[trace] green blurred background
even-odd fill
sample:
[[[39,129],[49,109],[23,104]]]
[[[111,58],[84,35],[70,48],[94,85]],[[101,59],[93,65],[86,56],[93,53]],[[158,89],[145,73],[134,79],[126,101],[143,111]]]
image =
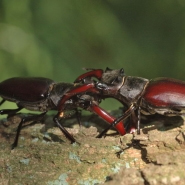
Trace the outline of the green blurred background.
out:
[[[153,78],[161,76],[172,77],[185,80],[185,1],[181,0],[148,1],[142,0],[138,1],[128,0],[96,0],[92,1],[84,0],[69,0],[65,1],[57,0],[49,1],[51,0],[21,0],[17,1],[9,0],[0,0],[0,81],[15,76],[41,76],[50,78],[56,81],[72,82],[76,77],[84,72],[82,67],[95,68],[124,68],[127,75],[139,76],[147,78]]]

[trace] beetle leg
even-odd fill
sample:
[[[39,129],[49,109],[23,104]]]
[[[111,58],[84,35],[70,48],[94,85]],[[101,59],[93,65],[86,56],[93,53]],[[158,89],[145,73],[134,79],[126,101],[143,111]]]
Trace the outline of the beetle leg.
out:
[[[131,114],[136,108],[136,106],[132,104],[123,115],[122,115],[118,118],[114,120],[110,126],[109,126],[98,135],[97,138],[101,138],[104,134],[105,135],[108,130],[111,129],[112,126],[115,126],[115,128],[117,124],[121,122],[119,121],[122,121],[131,115]]]
[[[130,125],[127,131],[129,133],[134,133],[136,130],[137,128],[137,134],[140,134],[140,118],[141,120],[140,116],[140,112],[141,108],[139,106],[138,109],[132,112],[130,118]]]
[[[22,118],[22,119],[18,126],[16,136],[13,144],[12,145],[12,149],[13,149],[17,146],[18,142],[18,140],[22,126],[25,122],[32,121],[37,121],[43,118],[43,116],[48,112],[44,112],[38,115],[34,115]]]
[[[87,109],[93,112],[109,123],[111,124],[114,123],[114,122],[116,119],[103,109],[97,105],[95,104],[93,104]],[[122,121],[122,120],[118,122],[114,125],[115,127],[121,135],[125,135],[126,133],[123,122]],[[110,127],[111,128],[113,125],[110,126]]]
[[[22,109],[24,108],[20,107],[16,108],[18,109],[4,109],[0,110],[0,114],[2,115],[7,114],[9,115],[6,117],[11,117],[12,116]]]
[[[2,99],[0,103],[1,106],[6,100],[4,99]]]
[[[137,118],[136,113],[137,112],[133,111],[130,116],[128,121],[126,122],[125,127],[127,133],[134,133],[136,129],[136,124],[138,119]]]
[[[102,76],[103,72],[103,70],[101,69],[95,69],[97,70],[93,70],[83,74],[78,77],[74,82],[75,83],[81,82],[83,80],[88,77],[89,78],[90,77],[94,77],[100,80]]]
[[[55,115],[53,119],[54,121],[60,129],[64,134],[71,142],[72,143],[76,142],[76,141],[70,133],[60,124],[59,119],[61,112],[59,112],[56,116]]]
[[[141,112],[141,107],[138,107],[137,114],[138,112],[137,116],[138,120],[137,118],[137,134],[140,134],[140,126]]]
[[[82,125],[81,120],[81,110],[78,110],[76,107],[75,112],[75,113],[80,129]]]

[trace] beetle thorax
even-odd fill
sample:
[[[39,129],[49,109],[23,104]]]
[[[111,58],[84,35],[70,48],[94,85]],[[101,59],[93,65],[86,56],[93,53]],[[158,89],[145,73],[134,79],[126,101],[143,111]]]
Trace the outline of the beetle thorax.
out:
[[[127,104],[130,104],[134,102],[137,102],[140,98],[144,92],[145,88],[149,81],[149,80],[144,78],[138,77],[127,76],[124,78],[124,82],[122,86],[119,91],[119,99],[123,102]]]
[[[50,99],[53,103],[55,107],[57,107],[59,102],[60,102],[61,99],[65,94],[67,92],[72,88],[74,87],[74,85],[70,83],[59,83],[55,84],[50,94]]]

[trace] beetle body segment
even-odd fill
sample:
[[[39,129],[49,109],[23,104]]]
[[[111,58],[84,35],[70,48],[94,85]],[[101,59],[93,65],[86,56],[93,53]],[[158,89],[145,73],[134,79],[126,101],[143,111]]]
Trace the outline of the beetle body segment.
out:
[[[17,102],[21,101],[24,102],[37,102],[41,101],[45,99],[49,96],[51,86],[54,84],[54,81],[46,78],[30,78],[14,77],[16,78],[11,78],[4,81],[0,83],[0,96],[10,101]]]
[[[57,83],[55,84],[54,84],[51,92],[50,93],[50,99],[54,105],[55,109],[56,110],[59,104],[61,99],[64,97],[67,92],[74,88],[74,84],[70,83]]]
[[[122,68],[117,70],[112,70],[108,68],[106,68],[105,72],[102,73],[101,81],[105,83],[106,84],[110,84],[114,85],[118,83],[122,83],[123,80],[122,80],[124,76],[124,70]]]
[[[185,82],[179,80],[166,78],[159,78],[151,80],[147,87],[146,86],[145,92],[143,96],[143,100],[148,104],[153,107],[160,108],[166,107],[173,108],[185,108]]]
[[[118,100],[125,105],[129,105],[128,106],[134,102],[137,102],[140,97],[142,96],[149,81],[149,80],[139,77],[124,76],[122,79],[117,82],[116,82],[113,84],[104,84],[104,82],[102,81],[97,83],[96,87],[100,90],[103,95],[104,99],[106,97],[112,97]],[[120,80],[120,75],[119,78]]]
[[[133,102],[137,102],[143,94],[147,85],[149,81],[150,80],[148,80],[144,78],[139,77],[125,76],[124,78],[124,82],[120,89],[119,88],[119,92],[117,96],[122,100],[122,102],[127,104],[128,105],[132,104]]]
[[[47,78],[43,78],[39,77],[35,78],[27,78],[17,77],[15,78],[11,78],[4,81],[0,83],[0,95],[3,99],[14,102],[20,107],[23,107],[29,110],[36,111],[40,111],[42,112],[50,110],[58,110],[58,108],[57,107],[61,99],[65,94],[68,91],[73,88],[74,88],[74,84],[70,83],[55,83],[54,81]]]

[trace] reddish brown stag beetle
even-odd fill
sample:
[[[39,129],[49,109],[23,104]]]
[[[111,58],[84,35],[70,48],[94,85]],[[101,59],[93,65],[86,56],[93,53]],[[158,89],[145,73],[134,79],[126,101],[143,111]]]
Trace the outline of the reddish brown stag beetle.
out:
[[[12,116],[22,109],[25,108],[29,110],[38,111],[42,112],[41,114],[28,116],[23,118],[20,123],[18,127],[17,132],[12,148],[16,147],[18,142],[19,135],[23,124],[28,121],[40,121],[45,115],[49,110],[57,110],[58,112],[53,119],[54,121],[68,139],[73,143],[75,140],[73,136],[61,125],[59,121],[63,114],[65,110],[72,110],[80,107],[80,108],[93,111],[109,123],[111,124],[115,119],[115,118],[108,114],[105,110],[98,106],[99,100],[96,98],[97,90],[94,83],[83,84],[63,83],[55,83],[52,79],[37,77],[39,78],[26,78],[18,77],[14,78],[11,78],[1,82],[0,85],[0,96],[2,97],[1,105],[6,101],[16,102],[18,109],[8,109],[0,110],[0,114],[8,114],[8,116]],[[117,131],[118,129],[121,134],[125,134],[124,126],[122,122],[116,125]],[[89,91],[93,96],[88,95]]]
[[[94,77],[99,80],[95,86],[100,98],[112,97],[118,100],[128,109],[98,136],[101,137],[113,126],[129,117],[130,117],[132,121],[131,128],[137,128],[138,134],[140,131],[140,113],[147,115],[151,115],[156,113],[167,116],[181,116],[185,115],[183,112],[185,109],[185,82],[179,80],[167,78],[158,78],[150,80],[144,78],[138,77],[128,76],[124,75],[123,69],[120,69],[120,73],[116,76],[114,75],[116,70],[112,70],[108,68],[104,71],[100,69],[92,70],[78,77],[74,82],[82,82],[88,86],[88,81]],[[112,79],[112,82],[107,83],[107,78]],[[105,79],[104,77],[108,77]]]

